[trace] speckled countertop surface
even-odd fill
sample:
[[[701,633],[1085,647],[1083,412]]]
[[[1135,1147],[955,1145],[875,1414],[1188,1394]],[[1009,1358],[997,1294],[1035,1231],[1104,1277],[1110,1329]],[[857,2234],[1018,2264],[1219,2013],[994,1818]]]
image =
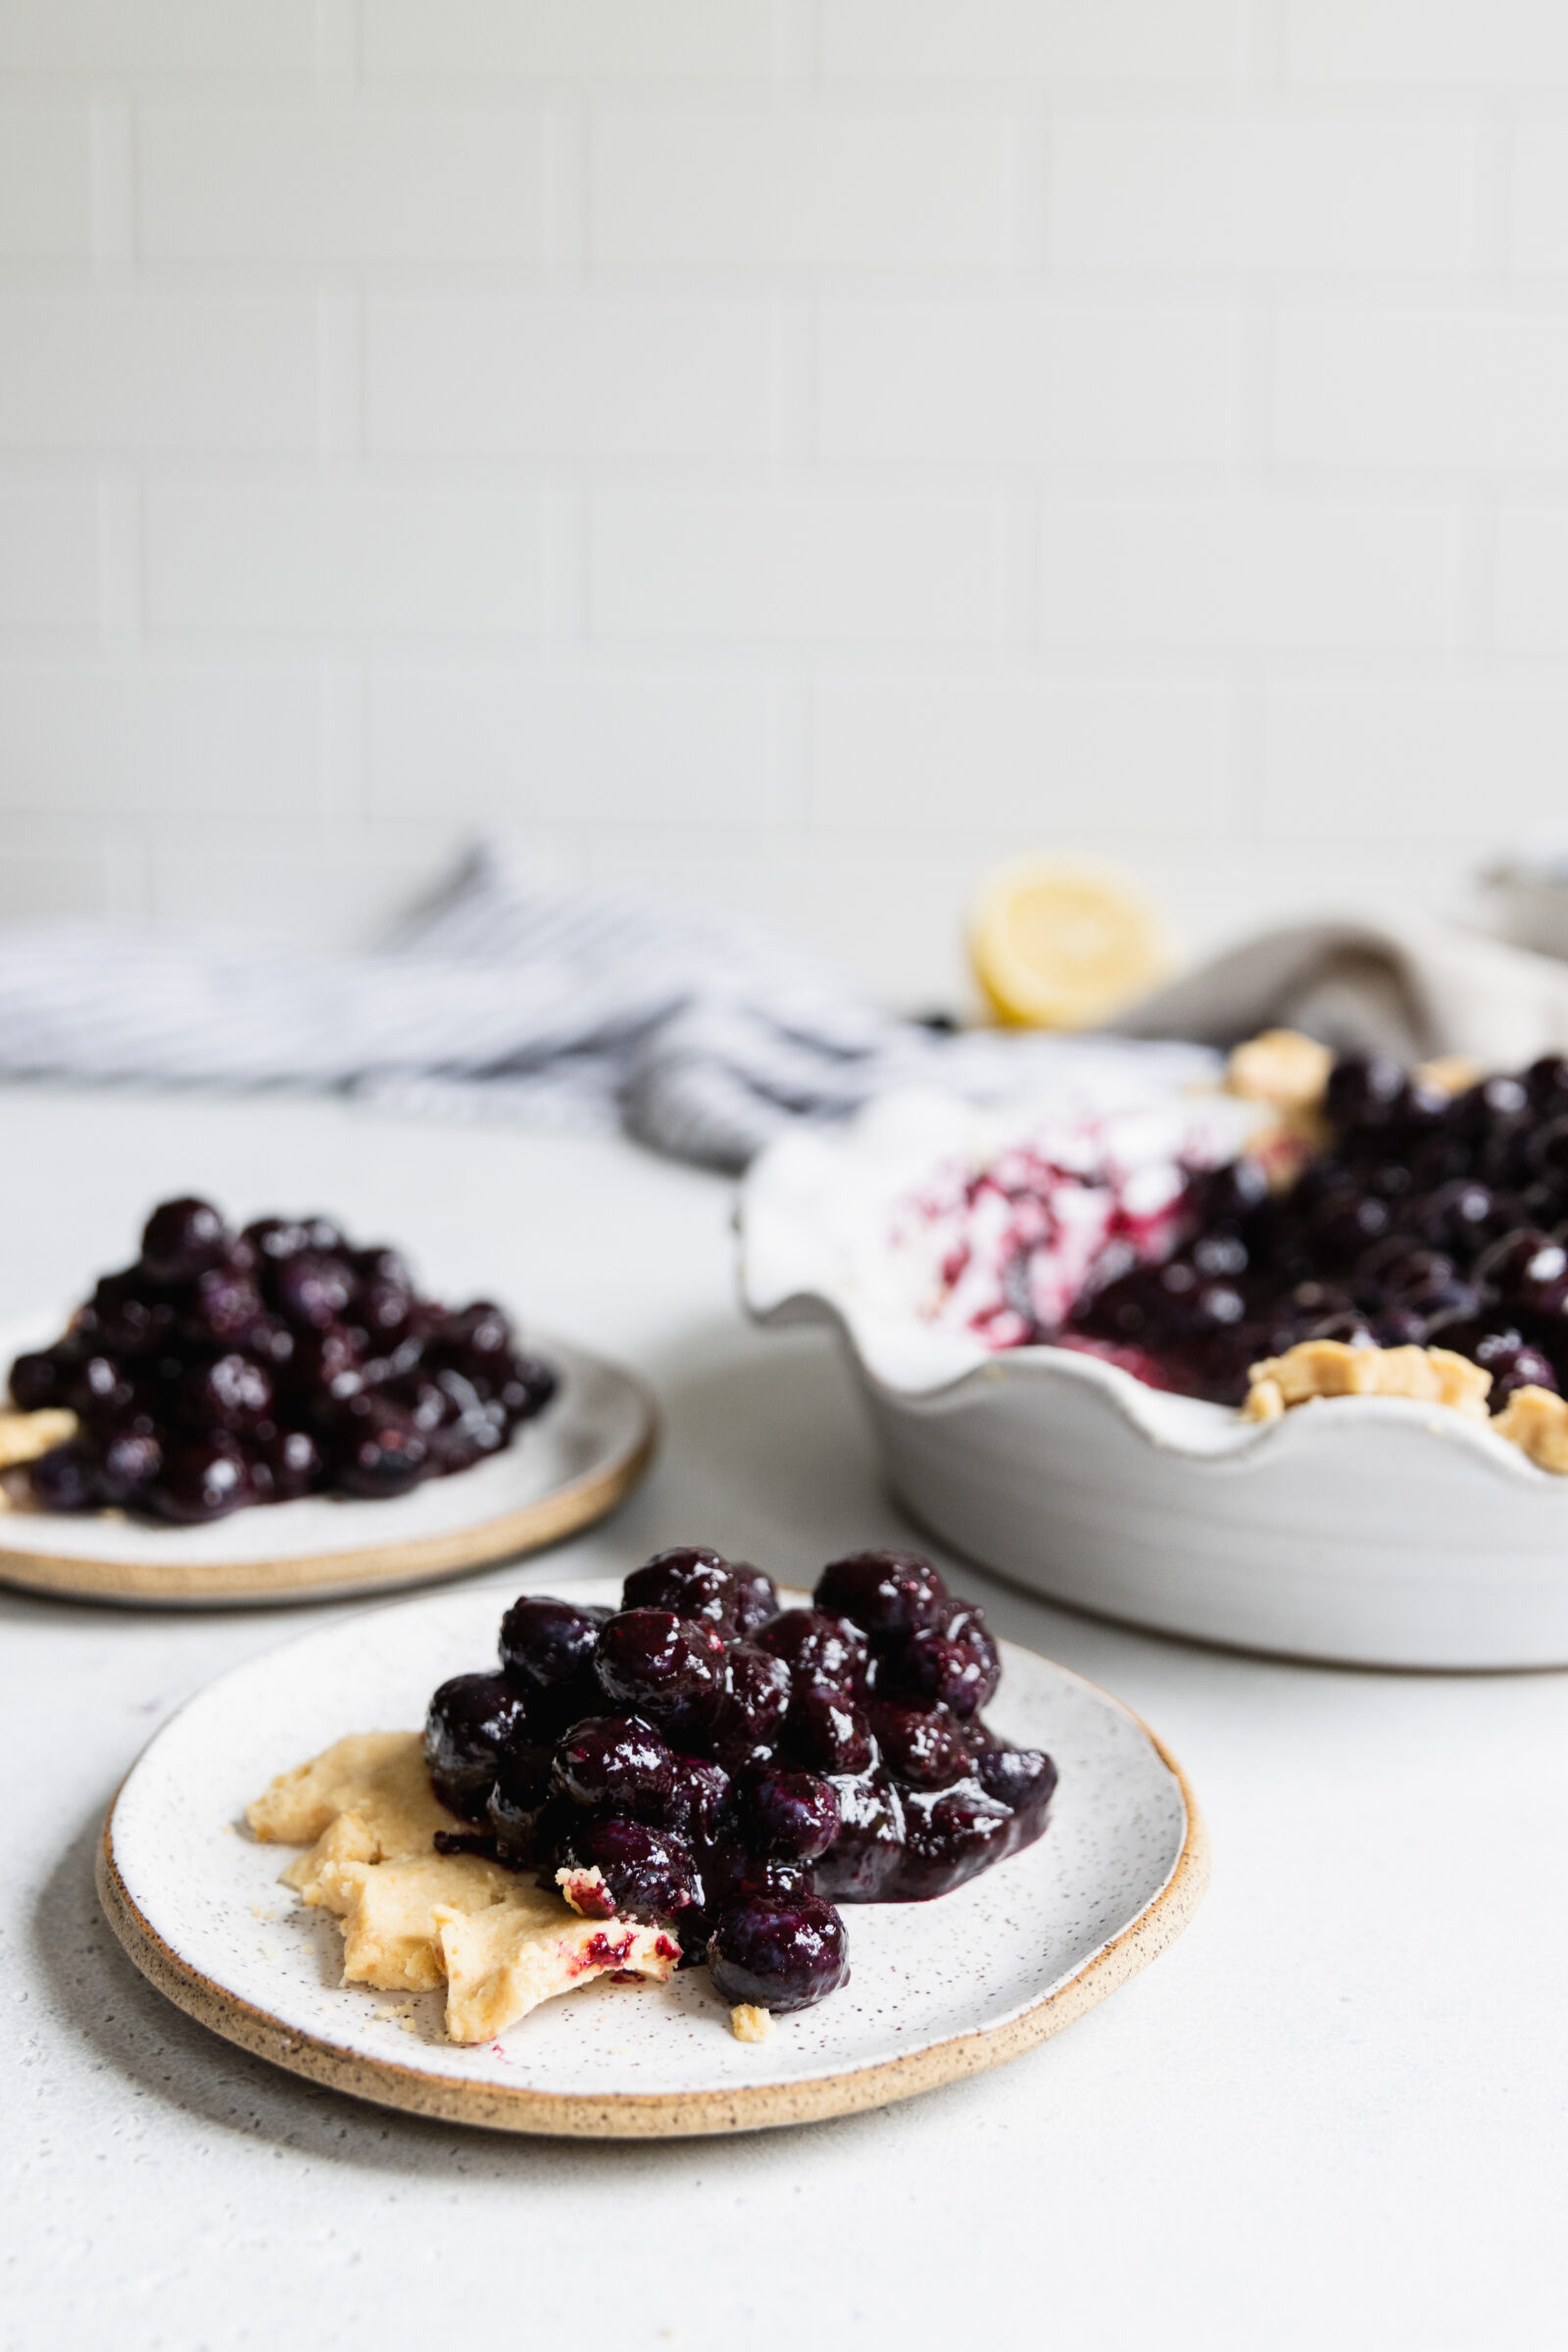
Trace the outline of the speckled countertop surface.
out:
[[[1001,1629],[1105,1684],[1151,1720],[1190,1772],[1214,1838],[1214,1886],[1184,1939],[1088,2019],[1010,2068],[880,2114],[770,2136],[670,2145],[589,2146],[492,2138],[359,2107],[247,2060],[167,2006],[125,1964],[96,1910],[90,1857],[103,1808],[129,1761],[173,1704],[222,1667],[340,1609],[142,1616],[0,1595],[9,1855],[0,1905],[3,2343],[186,2352],[324,2342],[351,2352],[608,2329],[619,2347],[938,2345],[970,2338],[1245,2352],[1552,2341],[1560,2326],[1561,2191],[1567,2151],[1568,1677],[1399,1678],[1282,1667],[1161,1642],[1033,1603],[963,1571]],[[909,1539],[882,1495],[852,1391],[824,1337],[750,1333],[730,1303],[729,1188],[612,1143],[405,1126],[337,1106],[0,1091],[0,1316],[79,1293],[85,1273],[125,1257],[145,1202],[194,1188],[241,1210],[320,1205],[406,1246],[437,1291],[494,1291],[645,1371],[662,1393],[668,1436],[661,1466],[616,1521],[553,1556],[561,1577],[614,1572],[672,1540],[710,1541],[799,1582],[847,1544]]]

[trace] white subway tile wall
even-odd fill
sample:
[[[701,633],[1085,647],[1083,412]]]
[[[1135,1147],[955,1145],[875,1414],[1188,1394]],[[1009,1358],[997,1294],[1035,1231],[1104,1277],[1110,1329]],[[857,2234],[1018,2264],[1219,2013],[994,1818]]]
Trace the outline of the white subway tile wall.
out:
[[[70,911],[269,926],[324,942],[363,940],[480,827],[518,828],[548,875],[670,884],[812,938],[900,1003],[960,1002],[963,905],[989,862],[1036,844],[1121,858],[1163,895],[1195,947],[1309,906],[1391,894],[1450,906],[1498,841],[1568,813],[1568,21],[1562,0],[0,0],[0,917]]]

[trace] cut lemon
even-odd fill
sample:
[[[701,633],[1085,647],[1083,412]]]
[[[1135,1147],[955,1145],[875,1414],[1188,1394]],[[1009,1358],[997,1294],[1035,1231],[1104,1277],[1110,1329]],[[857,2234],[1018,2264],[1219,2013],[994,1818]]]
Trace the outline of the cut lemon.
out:
[[[971,953],[976,977],[997,1018],[1006,1025],[1079,1030],[1106,1019],[1152,987],[1169,970],[1171,959],[1163,925],[1153,906],[1134,884],[1115,870],[1088,863],[1043,857],[1017,862],[991,876],[981,889],[972,924]]]

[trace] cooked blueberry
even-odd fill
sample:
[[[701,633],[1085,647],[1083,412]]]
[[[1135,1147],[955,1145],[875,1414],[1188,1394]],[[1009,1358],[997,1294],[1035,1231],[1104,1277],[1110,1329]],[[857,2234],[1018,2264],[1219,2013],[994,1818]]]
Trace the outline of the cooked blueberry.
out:
[[[873,1702],[867,1714],[886,1768],[905,1787],[929,1789],[947,1787],[963,1777],[968,1768],[967,1752],[955,1720],[946,1709]]]
[[[622,1609],[655,1608],[690,1618],[706,1618],[728,1634],[734,1627],[735,1585],[731,1570],[720,1554],[705,1546],[676,1546],[657,1554],[624,1580]]]
[[[781,1660],[753,1643],[735,1642],[723,1659],[723,1687],[715,1701],[708,1724],[708,1739],[714,1754],[731,1767],[773,1753],[791,1703],[792,1686],[789,1670]]]
[[[273,1402],[272,1383],[266,1370],[243,1354],[232,1351],[190,1367],[180,1385],[179,1407],[182,1420],[196,1430],[224,1429],[236,1433],[250,1430],[270,1415]]]
[[[579,1720],[560,1741],[555,1752],[553,1786],[577,1805],[591,1810],[644,1813],[657,1818],[671,1789],[674,1764],[671,1750],[658,1729],[635,1714]]]
[[[888,1659],[887,1687],[937,1706],[945,1706],[960,1717],[972,1715],[987,1704],[1001,1683],[1000,1655],[986,1628],[982,1612],[969,1603],[947,1603],[937,1624],[915,1634]]]
[[[499,1651],[504,1667],[525,1684],[544,1689],[572,1681],[591,1665],[603,1619],[602,1613],[581,1608],[565,1600],[526,1593],[517,1599],[503,1616]]]
[[[837,1838],[811,1868],[812,1885],[817,1891],[839,1902],[879,1901],[901,1872],[905,1855],[903,1799],[899,1789],[883,1771],[878,1771],[834,1778],[833,1784],[839,1801],[841,1826]]]
[[[63,1402],[64,1385],[61,1366],[53,1348],[21,1354],[12,1364],[10,1376],[10,1394],[12,1402],[18,1410],[27,1412],[57,1406]]]
[[[994,1748],[978,1754],[974,1764],[974,1774],[987,1795],[1016,1811],[1039,1811],[1049,1803],[1058,1777],[1054,1760],[1044,1752],[1023,1748]]]
[[[273,1262],[269,1287],[270,1302],[291,1325],[302,1330],[322,1330],[342,1320],[354,1295],[353,1279],[341,1261],[313,1251],[303,1251]]]
[[[950,1891],[1015,1847],[1014,1814],[1007,1805],[986,1795],[976,1782],[939,1793],[911,1790],[905,1796],[906,1855],[890,1891],[890,1899],[922,1900]]]
[[[775,2013],[788,2013],[812,2005],[842,1985],[849,1978],[848,1942],[842,1920],[829,1902],[811,1894],[777,1902],[758,1896],[723,1911],[707,1947],[715,1988],[726,2003],[758,2005]]]
[[[930,1562],[916,1554],[894,1551],[869,1551],[848,1555],[825,1566],[812,1595],[817,1609],[859,1626],[874,1648],[936,1623],[948,1596],[944,1581]]]
[[[612,1615],[600,1631],[596,1664],[600,1680],[611,1698],[658,1722],[684,1730],[702,1720],[722,1689],[723,1641],[714,1627],[662,1610],[637,1607]]]
[[[428,1440],[405,1416],[384,1408],[339,1454],[337,1479],[351,1493],[374,1499],[406,1493],[425,1475],[431,1455]]]
[[[1335,1063],[1328,1080],[1324,1106],[1331,1123],[1339,1128],[1354,1130],[1386,1126],[1396,1117],[1406,1099],[1409,1087],[1402,1067],[1389,1055],[1375,1054],[1346,1054]]]
[[[873,1758],[873,1744],[866,1714],[839,1690],[811,1688],[798,1693],[791,1702],[783,1742],[791,1759],[814,1771],[839,1775],[852,1775],[867,1770]]]
[[[681,1925],[684,1916],[696,1910],[704,1900],[703,1881],[692,1852],[680,1835],[613,1815],[587,1822],[572,1831],[564,1863],[599,1871],[612,1897],[615,1914],[649,1924]]]
[[[850,1621],[816,1609],[792,1609],[779,1612],[757,1630],[754,1639],[758,1644],[785,1662],[797,1690],[814,1687],[857,1693],[864,1684],[869,1651],[865,1636]]]
[[[742,1640],[751,1640],[759,1627],[778,1612],[778,1596],[773,1579],[748,1562],[731,1562],[731,1572],[736,1580],[736,1632]]]
[[[173,1446],[167,1453],[158,1479],[147,1499],[164,1516],[183,1523],[200,1523],[220,1517],[238,1508],[249,1499],[249,1485],[243,1459],[230,1441],[216,1438],[189,1441]]]
[[[520,1740],[501,1757],[485,1802],[485,1815],[502,1860],[518,1868],[549,1861],[554,1853],[560,1814],[565,1810],[565,1799],[550,1797],[552,1763],[550,1750]]]
[[[142,1234],[141,1260],[148,1274],[158,1281],[172,1282],[188,1280],[224,1261],[230,1238],[221,1216],[209,1202],[188,1196],[163,1203],[151,1215]]]
[[[751,1848],[803,1862],[813,1862],[831,1846],[842,1826],[838,1794],[830,1780],[809,1772],[766,1767],[745,1781],[741,1792],[745,1832]]]
[[[159,1480],[164,1460],[164,1447],[156,1432],[132,1427],[122,1427],[105,1432],[98,1448],[98,1470],[104,1500],[115,1505],[124,1505],[137,1499]]]
[[[318,1441],[308,1430],[283,1426],[253,1438],[252,1447],[270,1484],[270,1499],[282,1501],[296,1498],[317,1490],[323,1482],[324,1458]]]
[[[506,1752],[527,1740],[527,1721],[523,1697],[503,1673],[491,1672],[462,1674],[440,1685],[430,1703],[424,1731],[424,1754],[434,1791],[451,1810],[475,1821],[484,1818],[487,1798]]]
[[[670,1784],[662,1805],[662,1823],[680,1835],[700,1854],[725,1835],[730,1825],[732,1788],[729,1776],[719,1763],[679,1753],[673,1757]]]
[[[28,1484],[33,1499],[47,1510],[73,1512],[95,1508],[103,1498],[98,1466],[91,1448],[80,1440],[72,1440],[43,1454],[28,1465]]]

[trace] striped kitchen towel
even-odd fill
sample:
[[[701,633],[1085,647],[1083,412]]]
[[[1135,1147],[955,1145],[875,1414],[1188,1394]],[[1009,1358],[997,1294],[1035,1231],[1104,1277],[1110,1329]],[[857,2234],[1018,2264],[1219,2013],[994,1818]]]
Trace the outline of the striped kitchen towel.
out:
[[[232,936],[187,937],[93,923],[46,923],[0,931],[0,1074],[109,1081],[355,1091],[411,1112],[558,1125],[620,1125],[661,1151],[722,1168],[740,1168],[791,1119],[840,1117],[873,1095],[899,1083],[934,1082],[982,1100],[1021,1087],[1127,1082],[1136,1091],[1211,1075],[1217,1058],[1202,1047],[977,1033],[946,1035],[889,1016],[817,960],[734,920],[648,894],[542,887],[517,850],[503,842],[480,845],[449,884],[373,954],[332,955]]]

